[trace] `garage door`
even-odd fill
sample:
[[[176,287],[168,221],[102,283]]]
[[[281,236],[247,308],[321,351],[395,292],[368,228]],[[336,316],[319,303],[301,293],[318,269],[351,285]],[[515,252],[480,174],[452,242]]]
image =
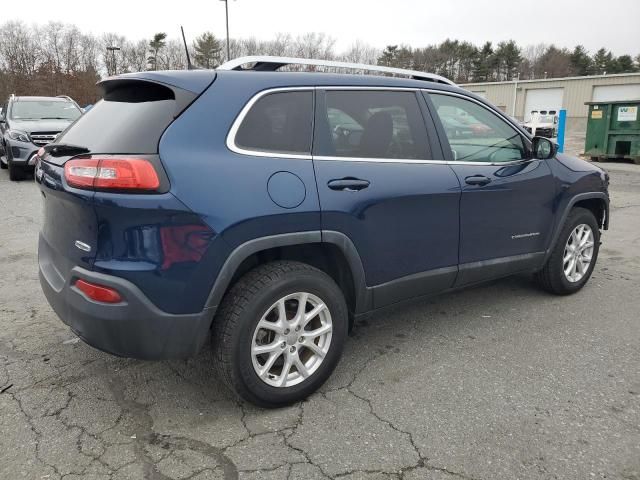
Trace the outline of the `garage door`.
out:
[[[529,121],[531,117],[531,111],[553,110],[559,111],[562,107],[564,88],[548,88],[546,89],[533,89],[527,90],[526,94],[524,115],[525,121]]]
[[[630,85],[617,85],[595,86],[593,92],[593,96],[592,100],[595,102],[621,101],[636,100],[640,99],[640,84],[632,84]]]

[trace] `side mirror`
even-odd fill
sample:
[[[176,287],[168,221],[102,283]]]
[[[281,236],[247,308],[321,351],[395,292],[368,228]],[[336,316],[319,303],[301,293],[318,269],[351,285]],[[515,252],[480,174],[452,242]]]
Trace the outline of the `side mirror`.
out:
[[[543,160],[552,158],[556,155],[557,151],[557,145],[549,139],[544,137],[539,137],[537,136],[533,138],[532,143],[533,157],[537,159]]]

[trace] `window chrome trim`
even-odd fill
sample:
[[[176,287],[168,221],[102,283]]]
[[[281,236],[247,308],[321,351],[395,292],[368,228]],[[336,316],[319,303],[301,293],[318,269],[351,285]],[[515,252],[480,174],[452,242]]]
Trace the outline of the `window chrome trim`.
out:
[[[385,91],[404,91],[423,92],[448,95],[462,98],[476,103],[490,112],[496,114],[513,127],[513,122],[504,115],[471,97],[461,94],[444,90],[406,87],[364,86],[321,86],[278,87],[266,89],[255,94],[244,106],[234,121],[226,139],[226,145],[229,150],[242,155],[275,158],[327,161],[361,162],[378,163],[421,164],[456,165],[493,166],[510,166],[528,162],[535,159],[524,159],[507,162],[478,162],[447,160],[409,159],[354,157],[328,156],[305,154],[296,154],[272,152],[260,150],[250,150],[239,147],[235,143],[235,137],[245,117],[256,102],[265,96],[273,93],[294,91],[337,90],[349,90],[370,91],[374,90]],[[516,132],[521,133],[518,127]]]
[[[358,86],[354,85],[344,86],[324,86],[320,85],[315,87],[317,90],[338,91],[343,90],[347,91],[351,90],[366,91],[373,91],[377,90],[386,91],[392,91],[405,92],[409,91],[416,92],[423,90],[422,88],[408,87],[399,87],[377,86]]]
[[[236,135],[240,127],[246,116],[253,106],[262,98],[273,93],[296,91],[309,91],[313,92],[316,88],[307,86],[301,87],[282,87],[267,89],[257,93],[246,103],[234,121],[226,139],[227,148],[236,153],[244,155],[277,158],[282,158],[312,160],[311,154],[303,154],[283,153],[260,150],[252,150],[243,148],[236,145],[235,140]]]
[[[537,159],[530,159],[518,160],[507,162],[495,162],[491,163],[487,162],[458,161],[419,159],[403,159],[385,158],[351,157],[325,156],[313,156],[312,160],[325,161],[335,161],[358,162],[381,163],[419,164],[455,165],[484,166],[501,166],[501,167],[517,165],[523,163],[529,162]]]
[[[390,163],[413,164],[441,164],[445,165],[451,163],[445,160],[415,159],[406,159],[384,158],[360,157],[325,156],[314,155],[312,160],[325,161],[339,161],[358,162],[381,163]]]

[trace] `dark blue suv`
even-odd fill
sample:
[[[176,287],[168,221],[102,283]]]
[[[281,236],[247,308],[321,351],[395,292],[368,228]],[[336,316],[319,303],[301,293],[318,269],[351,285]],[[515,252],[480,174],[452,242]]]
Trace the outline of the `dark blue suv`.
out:
[[[608,177],[600,168],[557,152],[549,139],[531,137],[512,120],[486,101],[433,74],[380,67],[272,57],[247,57],[224,65],[216,71],[146,72],[124,75],[102,81],[103,100],[40,152],[35,175],[44,199],[45,215],[39,242],[39,265],[42,288],[56,313],[88,344],[117,355],[149,360],[196,355],[211,333],[217,369],[225,382],[246,400],[265,406],[279,406],[305,398],[326,380],[339,360],[349,328],[358,317],[394,303],[459,288],[518,273],[534,273],[544,289],[557,294],[576,293],[589,279],[597,258],[601,231],[608,225]],[[397,74],[393,76],[329,74],[341,67]],[[326,73],[276,72],[289,64],[310,64]]]

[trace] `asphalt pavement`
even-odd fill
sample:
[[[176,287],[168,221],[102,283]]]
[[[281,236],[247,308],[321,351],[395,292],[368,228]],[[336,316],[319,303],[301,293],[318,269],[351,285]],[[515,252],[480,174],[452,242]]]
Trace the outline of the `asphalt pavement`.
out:
[[[41,220],[41,196],[33,181],[9,182],[6,171],[0,172],[0,464],[0,479],[232,479],[517,479],[640,479],[640,165],[605,164],[611,175],[611,230],[605,232],[596,271],[587,286],[575,296],[555,297],[543,292],[527,277],[517,277],[391,309],[360,324],[348,341],[341,365],[321,391],[300,404],[280,410],[261,410],[236,400],[213,375],[210,348],[188,361],[148,362],[117,358],[97,351],[79,341],[53,313],[39,288],[36,261],[37,234]]]

